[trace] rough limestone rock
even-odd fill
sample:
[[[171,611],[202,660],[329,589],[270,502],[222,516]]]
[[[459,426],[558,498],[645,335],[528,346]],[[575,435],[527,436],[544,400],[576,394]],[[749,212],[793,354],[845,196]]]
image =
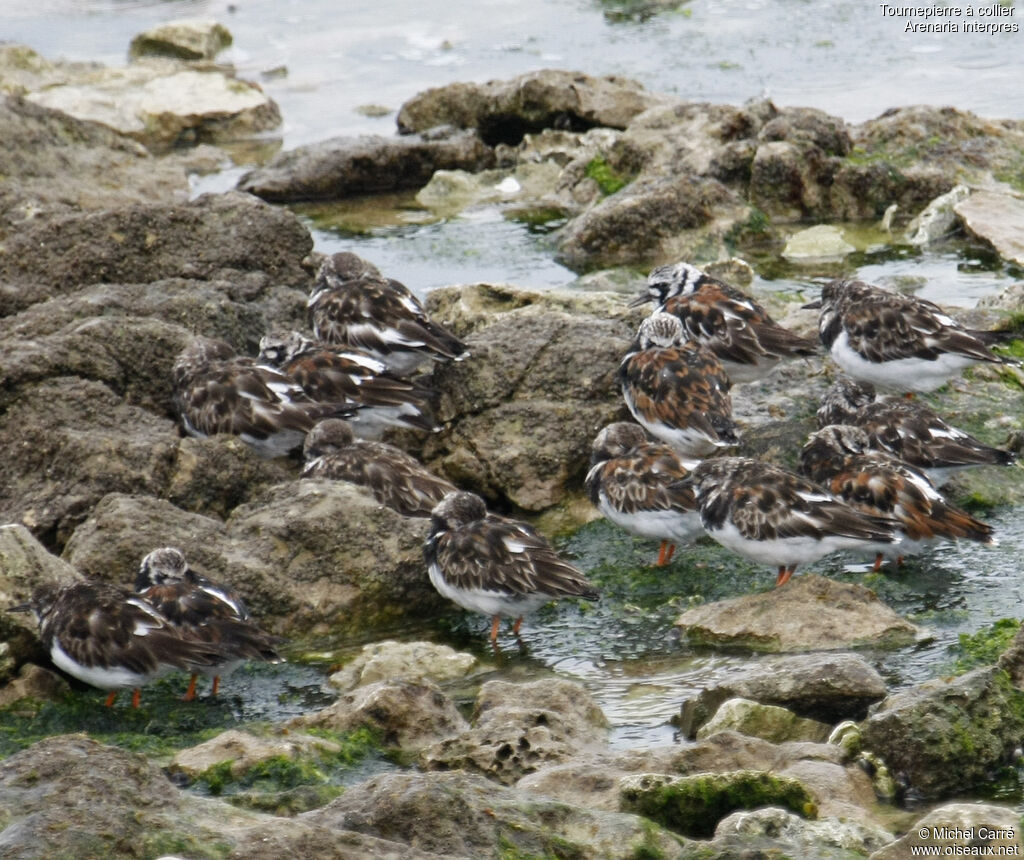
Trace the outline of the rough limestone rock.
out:
[[[863,719],[869,705],[882,699],[887,691],[885,682],[876,670],[858,653],[821,653],[761,658],[740,671],[728,675],[683,702],[677,724],[684,736],[693,737],[697,729],[712,716],[722,702],[737,696],[787,708],[798,714],[832,724],[847,718]]]
[[[547,69],[527,73],[506,81],[490,81],[484,84],[456,83],[422,92],[405,103],[400,109],[397,120],[402,133],[419,132],[441,125],[477,129],[482,139],[491,145],[499,143],[518,143],[524,134],[549,128],[582,131],[597,126],[624,129],[633,118],[662,99],[646,92],[638,82],[614,76],[593,77],[580,72]]]
[[[281,122],[279,107],[257,84],[237,79],[217,70],[183,69],[177,62],[150,60],[122,68],[100,68],[79,76],[68,76],[64,82],[27,95],[25,99],[48,108],[60,110],[79,119],[97,122],[138,141],[157,152],[166,151],[177,145],[230,139],[276,128]]]
[[[993,804],[973,803],[951,803],[932,809],[909,828],[903,837],[873,853],[870,860],[899,860],[914,856],[1000,856],[1016,856],[1024,852],[1024,842],[1022,838],[1020,817],[1014,809]]]
[[[956,204],[954,210],[968,233],[990,244],[1003,259],[1019,265],[1024,263],[1024,200],[1016,194],[980,190],[974,192],[965,200]]]
[[[863,748],[880,756],[895,775],[900,775],[925,798],[935,799],[961,794],[987,781],[993,769],[1009,761],[1024,735],[1024,693],[1013,686],[1007,672],[995,667],[984,667],[951,679],[934,679],[887,697],[862,724],[861,740]]]
[[[335,753],[341,748],[337,743],[321,737],[290,731],[267,735],[257,735],[247,731],[230,729],[198,745],[178,751],[172,759],[168,769],[170,773],[182,774],[192,780],[199,778],[204,772],[215,766],[229,763],[230,773],[236,779],[258,765],[271,759],[279,758],[293,761],[302,758],[315,758],[324,753]]]
[[[214,19],[204,18],[185,18],[163,23],[134,37],[128,50],[132,57],[151,56],[170,57],[183,60],[209,60],[233,42],[230,31]]]
[[[956,229],[960,222],[953,208],[970,196],[970,189],[964,185],[957,185],[947,193],[931,201],[911,222],[907,228],[907,241],[914,245],[925,246],[948,235]]]
[[[82,572],[119,582],[131,581],[143,554],[158,546],[177,545],[202,573],[235,586],[262,625],[284,635],[325,633],[342,624],[348,631],[391,621],[408,613],[421,617],[426,613],[443,611],[447,606],[428,581],[421,551],[428,524],[423,519],[404,518],[376,502],[369,492],[348,483],[323,480],[299,480],[276,484],[255,495],[253,500],[234,509],[227,522],[183,511],[166,501],[142,496],[112,496],[102,502],[69,542],[64,556]]]
[[[683,835],[699,838],[711,836],[718,822],[727,815],[739,809],[751,809],[763,806],[780,806],[809,818],[817,818],[817,809],[812,798],[797,780],[755,771],[734,771],[722,773],[681,776],[646,774],[627,777],[620,781],[620,809],[639,814]]]
[[[160,767],[138,754],[102,745],[80,734],[48,738],[0,762],[0,855],[28,860],[56,857],[182,856],[207,857],[211,846],[234,860],[277,860],[284,856],[305,856],[340,860],[365,860],[368,856],[385,860],[439,860],[437,856],[406,845],[309,821],[253,813],[215,799],[199,797],[175,788]]]
[[[324,808],[310,812],[303,819],[318,826],[355,831],[403,843],[447,857],[493,857],[503,853],[521,856],[558,856],[620,858],[642,856],[679,856],[681,840],[638,816],[587,809],[497,785],[483,777],[466,773],[425,773],[406,772],[380,775],[351,788]]]
[[[427,642],[398,642],[391,639],[366,645],[359,654],[339,671],[332,674],[329,679],[330,684],[343,692],[383,680],[430,681],[441,683],[464,677],[479,667],[477,658],[465,652],[458,652],[448,646]]]
[[[8,663],[4,658],[4,648],[8,644],[0,641],[0,705],[0,709],[24,699],[33,700],[37,702],[63,699],[71,693],[70,684],[57,672],[42,668],[30,662],[23,665],[16,676],[7,682],[4,672],[4,665]],[[40,654],[34,659],[44,660],[45,656]]]
[[[847,860],[852,857],[865,857],[893,842],[894,836],[877,825],[833,818],[810,821],[778,807],[736,812],[721,820],[708,847],[711,856],[733,856],[762,851],[762,856],[782,856],[820,860]]]
[[[289,725],[297,727],[317,727],[346,732],[365,726],[374,729],[384,745],[410,753],[417,753],[425,748],[466,732],[470,727],[450,698],[433,683],[397,679],[376,681],[343,693],[335,703],[322,710],[295,718]]]
[[[845,238],[841,229],[831,225],[817,225],[794,234],[787,241],[782,253],[785,258],[793,262],[819,263],[829,261],[839,261],[856,249]]]
[[[187,176],[180,163],[172,159],[156,159],[139,143],[98,124],[80,120],[61,112],[33,104],[15,96],[0,97],[0,135],[6,143],[0,152],[0,172],[5,178],[0,190],[0,223],[6,227],[25,224],[46,214],[108,208],[131,204],[163,202],[184,204],[188,196]],[[8,76],[3,62],[19,46],[3,45],[0,49],[0,89]],[[31,62],[31,57],[22,57],[23,62]]]
[[[820,742],[827,739],[831,726],[817,721],[799,717],[791,711],[775,705],[768,705],[741,698],[734,698],[723,702],[712,718],[697,731],[698,738],[704,738],[721,731],[733,731],[762,738],[775,743],[786,741],[811,741]]]
[[[423,187],[437,170],[479,170],[494,166],[494,153],[474,132],[438,129],[426,134],[394,138],[371,136],[333,139],[279,153],[266,165],[247,172],[238,182],[237,188],[273,202],[341,199],[349,196]]]
[[[871,591],[862,586],[840,583],[814,574],[804,574],[796,577],[785,586],[768,592],[721,601],[687,610],[676,622],[689,641],[706,645],[752,648],[761,651],[795,651],[841,649],[866,644],[893,647],[915,641],[921,631],[883,604]]]
[[[480,773],[508,785],[545,765],[575,757],[583,747],[600,747],[605,742],[606,722],[600,710],[581,685],[567,680],[552,678],[524,684],[514,684],[503,681],[490,681],[482,686],[477,698],[472,730],[428,748],[421,757],[426,768],[433,770],[461,769]]]

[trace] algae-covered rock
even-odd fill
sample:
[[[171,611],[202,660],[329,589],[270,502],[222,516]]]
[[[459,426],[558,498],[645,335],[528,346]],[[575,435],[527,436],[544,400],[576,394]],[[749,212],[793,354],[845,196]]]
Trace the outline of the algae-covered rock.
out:
[[[404,843],[448,857],[599,857],[603,858],[678,857],[681,839],[636,815],[592,810],[500,786],[481,776],[461,772],[443,773],[404,772],[380,775],[349,789],[326,807],[307,814],[303,820],[320,826],[355,831]]]
[[[439,683],[464,677],[478,666],[477,658],[465,652],[458,652],[448,646],[429,642],[399,642],[392,639],[366,645],[359,654],[339,671],[332,674],[328,680],[331,685],[343,691],[385,680],[428,681]]]
[[[794,234],[788,239],[782,253],[785,258],[793,262],[817,263],[841,260],[856,249],[845,238],[841,229],[832,225],[817,225]]]
[[[871,855],[871,860],[899,860],[914,856],[969,856],[974,853],[980,856],[1019,856],[1024,850],[1019,812],[1011,808],[987,803],[950,803],[933,809],[919,819],[901,838]]]
[[[764,704],[741,698],[733,698],[722,703],[713,716],[697,732],[697,738],[707,737],[720,731],[730,730],[757,737],[776,743],[795,740],[823,741],[828,737],[830,726],[818,721],[799,717],[791,711],[778,706]]]
[[[471,730],[432,746],[421,757],[425,767],[434,770],[462,769],[483,774],[505,784],[512,784],[525,775],[547,765],[572,758],[586,748],[598,748],[605,743],[607,725],[604,716],[592,698],[581,685],[566,680],[553,678],[522,684],[515,684],[503,681],[490,681],[482,686],[477,698]]]
[[[887,697],[862,725],[862,747],[880,756],[894,774],[902,774],[910,785],[927,798],[941,798],[961,793],[987,781],[992,770],[1010,759],[1024,733],[1024,693],[1013,686],[1007,672],[994,667],[984,667],[951,679],[934,679]]]
[[[699,838],[710,837],[719,821],[727,815],[741,809],[754,809],[765,806],[779,806],[809,818],[816,818],[817,810],[812,798],[797,780],[758,771],[733,771],[733,772],[675,777],[666,775],[648,774],[627,777],[620,781],[620,809],[639,814],[683,835]]]
[[[873,592],[863,586],[836,582],[817,575],[805,574],[796,577],[784,587],[767,592],[716,602],[688,610],[676,622],[688,640],[696,644],[751,648],[760,651],[788,651],[840,649],[869,644],[891,647],[913,643],[920,633],[919,628],[902,618],[882,603]]]
[[[130,43],[129,52],[132,57],[153,56],[170,57],[183,60],[211,59],[233,42],[230,31],[214,19],[198,18],[188,18],[168,21],[135,36]]]

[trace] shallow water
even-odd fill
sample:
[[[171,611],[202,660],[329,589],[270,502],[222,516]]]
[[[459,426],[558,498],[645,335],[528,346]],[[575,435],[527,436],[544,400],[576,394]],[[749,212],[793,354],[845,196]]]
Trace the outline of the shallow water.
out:
[[[236,44],[221,57],[261,84],[282,108],[281,146],[288,148],[338,135],[393,134],[395,109],[419,90],[453,81],[503,78],[546,66],[639,78],[648,88],[698,100],[739,103],[765,94],[781,105],[810,105],[857,123],[895,105],[922,102],[950,104],[993,117],[1024,118],[1020,35],[913,35],[864,0],[697,0],[645,20],[613,20],[624,4],[562,0],[344,3],[327,0],[259,0],[167,2],[124,0],[0,0],[4,39],[28,44],[45,56],[121,64],[133,35],[161,21],[184,16],[215,16],[232,30]],[[772,572],[752,567],[706,542],[680,551],[669,569],[649,568],[657,547],[594,522],[562,546],[600,585],[607,596],[593,607],[565,604],[544,610],[524,625],[522,651],[507,633],[497,657],[485,645],[487,621],[459,614],[385,632],[397,638],[428,638],[475,651],[499,676],[529,678],[555,671],[579,679],[591,690],[613,725],[613,743],[623,747],[671,742],[671,719],[681,699],[746,660],[746,655],[695,650],[679,643],[672,624],[688,604],[772,587]],[[407,195],[321,207],[299,207],[321,251],[354,250],[421,293],[440,285],[487,280],[537,288],[570,285],[577,276],[553,261],[550,234],[509,219],[495,206],[446,220],[429,217]],[[1001,542],[995,549],[953,544],[935,549],[892,575],[871,575],[848,559],[827,560],[815,570],[875,588],[890,606],[933,630],[933,639],[914,648],[869,655],[895,688],[949,671],[956,636],[1018,613],[1022,595],[1018,561],[1024,551],[1024,510],[1001,510],[992,515]],[[890,283],[936,300],[966,306],[1005,287],[1019,275],[970,243],[955,240],[924,252],[885,244],[868,246],[847,261],[847,269],[872,282]],[[359,650],[359,641],[322,642],[327,656],[304,665],[250,668],[224,683],[228,717],[239,720],[279,720],[321,706],[332,697],[323,687],[328,665]],[[824,273],[763,259],[753,289],[800,291],[818,284]],[[196,181],[195,192],[232,188],[242,167]],[[386,115],[373,118],[360,110],[365,105],[382,105]]]

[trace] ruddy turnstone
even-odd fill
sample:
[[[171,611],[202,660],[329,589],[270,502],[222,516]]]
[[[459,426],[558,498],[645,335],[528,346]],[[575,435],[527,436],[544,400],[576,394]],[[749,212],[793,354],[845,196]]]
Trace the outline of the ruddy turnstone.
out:
[[[709,349],[718,357],[731,381],[737,384],[762,378],[783,358],[812,356],[819,353],[818,344],[777,324],[762,306],[738,289],[705,273],[691,264],[681,262],[656,268],[649,273],[647,292],[632,302],[634,306],[650,301],[656,302],[656,310],[677,316],[683,324],[687,338]]]
[[[152,551],[143,558],[135,582],[135,591],[189,638],[210,643],[223,653],[223,658],[215,664],[194,667],[184,700],[194,700],[198,673],[213,678],[212,695],[217,696],[221,677],[229,674],[243,662],[251,660],[279,663],[284,661],[275,649],[276,639],[255,626],[242,598],[229,586],[211,580],[189,568],[182,552],[174,547],[164,547]]]
[[[236,356],[233,349],[223,341],[200,337],[182,351],[175,363],[173,371],[176,404],[186,432],[193,436],[204,437],[220,433],[236,434],[265,458],[281,456],[302,445],[305,434],[320,417],[349,415],[355,410],[348,403],[326,404],[313,401],[293,379],[274,368],[247,357]]]
[[[424,550],[431,582],[440,594],[466,609],[494,617],[489,640],[496,643],[501,615],[516,618],[512,631],[518,635],[524,615],[557,598],[576,597],[592,600],[599,596],[597,591],[579,570],[560,558],[546,540],[525,524],[488,513],[482,499],[472,493],[459,491],[448,495],[433,509],[430,532]]]
[[[302,477],[334,479],[347,481],[369,488],[377,501],[406,516],[428,516],[441,499],[458,488],[446,480],[433,474],[413,457],[394,446],[379,442],[355,439],[352,428],[348,422],[338,419],[327,419],[318,423],[307,436],[304,448],[306,464],[302,472]]]
[[[591,467],[585,479],[585,485],[592,503],[605,517],[623,529],[639,536],[662,540],[657,565],[662,566],[670,562],[676,543],[686,543],[703,533],[692,487],[682,483],[690,471],[676,452],[667,445],[650,441],[641,427],[630,422],[617,422],[602,429],[592,442]]]
[[[310,325],[318,339],[324,342],[363,349],[387,364],[388,368],[399,375],[409,375],[429,360],[460,360],[468,356],[466,345],[428,317],[420,301],[401,282],[372,275],[359,275],[360,267],[357,263],[367,264],[355,255],[346,252],[326,258],[319,270],[316,283],[307,304]]]
[[[819,428],[831,424],[850,424],[861,428],[867,434],[871,449],[886,452],[924,472],[939,487],[958,471],[977,466],[1009,466],[1017,460],[1013,452],[988,445],[965,432],[948,424],[929,407],[918,400],[876,400],[875,387],[867,383],[858,383],[842,377],[828,389],[817,412]]]
[[[430,390],[390,372],[384,363],[361,350],[318,343],[296,331],[266,335],[261,339],[259,358],[276,367],[296,381],[312,399],[321,402],[348,402],[357,408],[349,420],[361,436],[377,438],[385,427],[392,426],[431,431],[439,429],[429,415]]]
[[[652,434],[685,456],[702,457],[721,447],[738,444],[738,436],[731,415],[730,382],[717,358],[709,351],[693,341],[684,342],[683,326],[679,319],[671,314],[656,312],[642,322],[637,337],[619,368],[618,378],[627,407],[637,421]]]
[[[912,296],[892,293],[858,280],[837,279],[823,286],[820,300],[806,304],[805,308],[820,309],[819,332],[821,340],[838,366],[855,379],[891,391],[912,393],[933,391],[965,368],[978,362],[1014,363],[988,351],[988,347],[1002,338],[1002,333],[968,330],[931,302]]]
[[[64,586],[48,584],[37,587],[28,603],[13,607],[11,611],[33,611],[39,625],[39,636],[54,665],[70,675],[92,686],[110,691],[105,704],[112,707],[119,689],[133,688],[132,706],[139,707],[141,687],[174,670],[193,671],[195,667],[213,666],[221,662],[225,655],[220,645],[185,635],[154,607],[137,595],[103,582],[80,582]]]
[[[831,424],[811,434],[800,455],[801,472],[851,506],[867,513],[894,518],[899,522],[899,541],[875,557],[875,571],[880,568],[884,555],[889,554],[901,560],[903,556],[915,554],[941,539],[966,539],[994,545],[993,528],[946,501],[923,472],[888,454],[873,452],[867,435],[862,429],[849,425]]]
[[[851,507],[807,479],[783,468],[743,457],[724,457],[703,461],[690,472],[703,527],[710,536],[727,548],[751,560],[777,566],[777,586],[787,583],[799,564],[809,563],[838,550],[871,548],[875,551],[895,541],[898,523],[890,518],[867,514]]]

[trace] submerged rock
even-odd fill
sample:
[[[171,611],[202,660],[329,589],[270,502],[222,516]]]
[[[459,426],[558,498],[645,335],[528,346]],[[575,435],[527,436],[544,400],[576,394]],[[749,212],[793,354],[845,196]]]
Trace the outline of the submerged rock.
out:
[[[902,775],[906,783],[926,798],[935,799],[962,793],[989,780],[992,770],[1009,761],[1024,735],[1024,693],[1013,686],[1006,672],[994,667],[984,667],[951,679],[935,679],[891,695],[879,705],[862,725],[861,740],[863,748],[881,756],[894,775]]]
[[[687,610],[676,622],[689,641],[705,645],[751,648],[760,651],[791,651],[840,649],[869,644],[891,647],[908,644],[916,640],[921,632],[919,628],[902,618],[882,603],[873,592],[863,586],[841,583],[813,574],[805,574],[796,577],[785,586],[763,593],[721,601]]]
[[[458,652],[448,646],[427,642],[402,642],[387,640],[366,645],[358,655],[341,670],[331,675],[328,681],[331,685],[343,691],[385,680],[428,681],[439,683],[464,677],[479,667],[477,658],[465,652]]]
[[[840,228],[830,225],[820,225],[797,232],[788,239],[782,253],[785,258],[794,262],[816,263],[841,260],[855,250],[854,246],[847,242]]]

